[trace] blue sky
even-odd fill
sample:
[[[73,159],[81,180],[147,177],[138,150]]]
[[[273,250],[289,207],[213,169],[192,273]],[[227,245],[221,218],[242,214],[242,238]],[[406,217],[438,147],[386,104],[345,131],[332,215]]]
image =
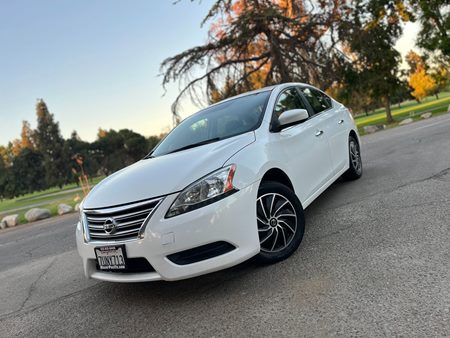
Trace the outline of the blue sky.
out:
[[[214,0],[193,1],[183,0],[174,6],[172,0],[75,0],[13,0],[2,0],[0,7],[0,144],[5,144],[10,140],[19,137],[22,120],[27,120],[35,127],[35,104],[37,98],[43,98],[60,125],[63,136],[67,138],[74,129],[84,140],[94,141],[99,127],[107,129],[130,128],[146,136],[159,133],[171,125],[170,105],[178,93],[178,85],[172,85],[164,97],[159,75],[159,67],[162,60],[177,53],[206,41],[208,27],[200,28],[200,22]],[[402,51],[412,48],[415,30],[408,27],[406,37],[398,43]],[[182,115],[186,116],[197,109],[187,104]]]

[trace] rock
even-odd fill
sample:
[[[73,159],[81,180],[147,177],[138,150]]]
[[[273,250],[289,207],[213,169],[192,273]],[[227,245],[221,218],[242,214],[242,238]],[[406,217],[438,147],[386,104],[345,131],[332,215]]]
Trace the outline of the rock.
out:
[[[71,212],[73,209],[70,205],[64,204],[59,204],[58,207],[58,213],[59,215],[63,215]]]
[[[79,211],[80,209],[80,203],[77,203],[74,208],[75,211]]]
[[[48,218],[51,216],[50,212],[48,209],[36,208],[32,208],[25,213],[25,217],[27,220],[27,221],[31,222],[43,219]]]
[[[411,123],[415,121],[411,118],[407,118],[403,120],[398,124],[401,125],[406,125]]]
[[[2,220],[2,222],[7,223],[5,224],[9,227],[14,227],[18,224],[19,216],[17,214],[13,214],[11,215],[5,216]]]
[[[7,226],[6,222],[4,222],[3,219],[0,223],[0,229],[5,229]]]
[[[425,113],[424,113],[420,115],[421,119],[427,119],[431,117],[432,115],[432,113],[431,112],[427,112]]]
[[[363,129],[365,133],[370,134],[377,132],[377,131],[385,129],[385,126],[383,125],[371,125],[367,126],[364,126]]]

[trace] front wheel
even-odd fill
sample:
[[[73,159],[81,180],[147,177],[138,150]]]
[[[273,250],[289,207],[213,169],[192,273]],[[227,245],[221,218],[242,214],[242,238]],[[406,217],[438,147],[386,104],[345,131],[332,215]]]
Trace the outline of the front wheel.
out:
[[[301,243],[304,234],[305,224],[303,209],[299,200],[292,190],[284,185],[277,182],[263,182],[258,192],[257,205],[257,221],[260,244],[260,252],[257,257],[260,262],[267,264],[274,263],[285,259],[292,255]]]
[[[349,168],[343,175],[344,180],[354,180],[360,178],[362,175],[362,163],[360,149],[359,145],[357,141],[353,136],[349,136],[349,141],[348,145],[349,151]]]

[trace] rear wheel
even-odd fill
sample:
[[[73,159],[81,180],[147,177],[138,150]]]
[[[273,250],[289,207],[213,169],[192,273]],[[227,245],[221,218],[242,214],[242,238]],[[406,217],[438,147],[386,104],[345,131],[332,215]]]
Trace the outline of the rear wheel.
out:
[[[348,144],[349,152],[349,168],[343,175],[344,180],[354,180],[360,178],[362,175],[362,163],[360,149],[359,145],[357,141],[353,136],[349,136],[349,146]]]
[[[257,205],[257,217],[258,231],[260,243],[260,252],[257,258],[260,262],[268,264],[277,262],[285,259],[292,255],[301,243],[303,237],[305,225],[303,210],[300,202],[292,190],[284,185],[277,182],[263,182],[258,192]]]

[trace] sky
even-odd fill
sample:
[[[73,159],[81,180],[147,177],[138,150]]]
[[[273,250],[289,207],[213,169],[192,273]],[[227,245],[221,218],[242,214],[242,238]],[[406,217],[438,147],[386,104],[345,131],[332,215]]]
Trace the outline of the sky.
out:
[[[63,136],[67,138],[75,129],[83,140],[94,141],[99,128],[108,129],[129,128],[146,136],[155,135],[168,130],[172,124],[170,106],[180,89],[177,84],[170,85],[165,93],[161,85],[160,64],[166,58],[206,41],[208,26],[202,28],[200,24],[214,0],[191,1],[183,0],[174,5],[174,0],[38,0],[18,0],[10,1],[2,0],[0,4],[0,146],[19,136],[23,119],[29,121],[32,127],[36,126],[35,106],[37,98],[43,98],[59,123]],[[415,24],[407,24],[403,36],[396,44],[403,55],[413,47],[418,28]],[[188,103],[184,107],[182,118],[199,109]]]

